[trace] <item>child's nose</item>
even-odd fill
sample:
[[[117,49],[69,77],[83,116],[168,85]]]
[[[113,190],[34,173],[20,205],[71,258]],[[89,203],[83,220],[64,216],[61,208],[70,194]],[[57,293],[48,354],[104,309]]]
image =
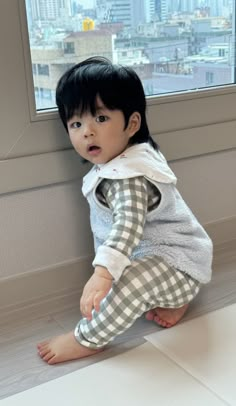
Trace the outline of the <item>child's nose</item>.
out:
[[[93,125],[88,123],[88,124],[84,126],[84,137],[87,138],[91,136],[94,136],[95,135],[95,131],[93,127]]]

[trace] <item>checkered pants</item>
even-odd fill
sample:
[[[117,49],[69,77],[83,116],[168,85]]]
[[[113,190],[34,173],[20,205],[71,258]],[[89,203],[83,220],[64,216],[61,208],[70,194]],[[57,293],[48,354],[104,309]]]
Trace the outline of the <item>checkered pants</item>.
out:
[[[169,266],[162,258],[155,256],[149,256],[133,262],[131,267],[127,268],[117,283],[113,283],[112,287],[108,294],[101,303],[99,312],[93,311],[93,316],[91,321],[84,318],[78,323],[75,329],[75,338],[84,346],[95,349],[103,347],[130,327],[142,314],[155,307],[172,308],[178,308],[191,301],[198,294],[200,287],[200,283],[189,276]]]

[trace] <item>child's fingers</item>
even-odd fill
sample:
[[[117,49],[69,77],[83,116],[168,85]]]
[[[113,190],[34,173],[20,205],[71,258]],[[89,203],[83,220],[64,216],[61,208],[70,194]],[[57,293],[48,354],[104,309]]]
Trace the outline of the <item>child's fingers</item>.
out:
[[[83,316],[90,320],[92,317],[92,313],[93,303],[93,299],[90,295],[90,297],[86,298],[87,299],[81,298],[80,307],[81,312]]]
[[[101,293],[97,293],[94,297],[94,303],[93,301],[94,308],[96,312],[99,312],[100,308],[100,303],[101,301],[104,297],[105,296]]]

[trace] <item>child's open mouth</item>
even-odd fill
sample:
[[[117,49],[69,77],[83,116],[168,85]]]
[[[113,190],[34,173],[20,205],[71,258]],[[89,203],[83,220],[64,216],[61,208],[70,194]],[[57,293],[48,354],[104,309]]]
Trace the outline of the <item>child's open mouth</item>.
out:
[[[101,150],[102,149],[98,146],[94,145],[90,145],[88,148],[88,152],[89,154],[94,156],[99,154]]]

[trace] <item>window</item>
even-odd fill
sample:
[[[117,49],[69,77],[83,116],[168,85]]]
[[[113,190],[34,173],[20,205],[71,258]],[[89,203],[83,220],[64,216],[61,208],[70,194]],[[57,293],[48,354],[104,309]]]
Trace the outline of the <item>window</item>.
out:
[[[208,86],[213,84],[214,82],[214,73],[212,72],[206,72],[206,85]]]
[[[47,76],[49,76],[49,66],[45,64],[39,64],[37,65],[38,71],[38,75]]]
[[[182,0],[176,1],[168,0],[25,0],[26,4],[30,42],[33,76],[35,88],[44,89],[42,98],[41,91],[35,92],[37,110],[56,106],[54,98],[56,83],[65,70],[74,64],[90,56],[97,55],[105,56],[116,63],[133,66],[141,78],[147,96],[162,95],[169,93],[200,89],[215,86],[224,86],[235,82],[235,42],[234,33],[235,9],[234,0]],[[47,77],[47,82],[42,83],[42,77]]]
[[[75,52],[75,44],[72,42],[65,42],[64,46],[64,50],[65,54],[74,54]]]

